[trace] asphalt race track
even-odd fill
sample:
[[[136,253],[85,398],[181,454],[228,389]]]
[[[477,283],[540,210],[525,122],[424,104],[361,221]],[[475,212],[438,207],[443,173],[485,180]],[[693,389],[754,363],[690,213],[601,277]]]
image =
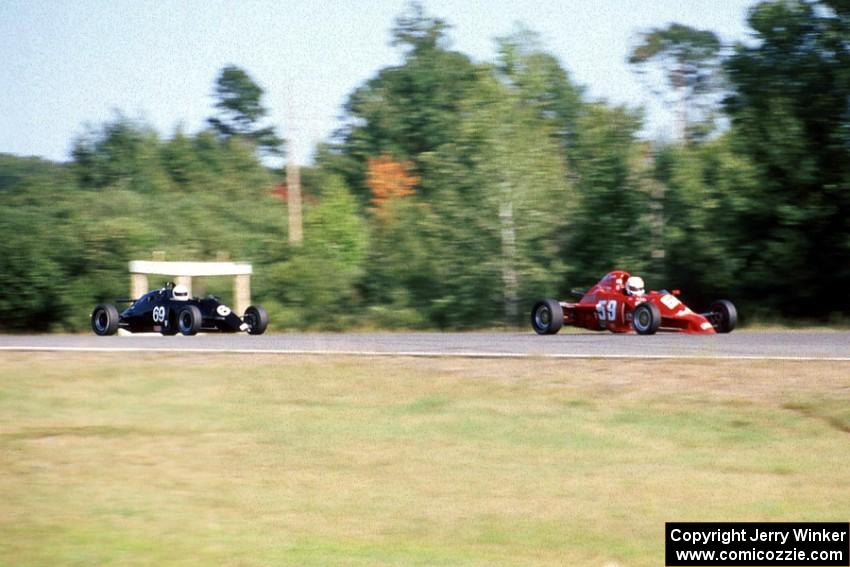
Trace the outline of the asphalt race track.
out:
[[[205,352],[283,354],[358,355],[380,356],[395,355],[438,357],[453,356],[499,358],[503,357],[610,358],[704,358],[850,361],[850,332],[754,332],[738,331],[727,335],[691,336],[674,333],[660,333],[654,336],[618,335],[607,333],[568,333],[551,336],[538,336],[531,331],[512,333],[364,333],[342,334],[318,333],[269,334],[261,336],[235,335],[209,335],[164,337],[153,334],[100,337],[93,335],[0,335],[0,351],[32,351]]]

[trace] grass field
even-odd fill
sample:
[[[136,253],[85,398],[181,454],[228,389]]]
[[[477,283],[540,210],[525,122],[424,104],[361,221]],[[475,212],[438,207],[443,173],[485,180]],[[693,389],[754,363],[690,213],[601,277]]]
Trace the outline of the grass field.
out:
[[[850,364],[836,363],[503,360],[136,355],[2,353],[0,357],[0,565],[237,565],[662,565],[664,521],[847,520],[850,515]]]

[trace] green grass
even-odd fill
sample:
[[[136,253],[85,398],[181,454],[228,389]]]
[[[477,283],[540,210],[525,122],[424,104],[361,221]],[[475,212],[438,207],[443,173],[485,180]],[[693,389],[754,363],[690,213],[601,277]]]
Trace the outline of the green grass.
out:
[[[181,565],[661,565],[664,521],[846,520],[850,512],[850,364],[636,361],[632,362],[524,360],[388,359],[257,356],[80,355],[0,354],[0,565]]]

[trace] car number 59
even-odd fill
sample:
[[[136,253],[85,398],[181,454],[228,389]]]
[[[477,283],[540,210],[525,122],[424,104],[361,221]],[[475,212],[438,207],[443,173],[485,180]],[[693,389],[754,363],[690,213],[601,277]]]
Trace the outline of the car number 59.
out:
[[[617,300],[600,300],[596,306],[599,322],[616,321],[617,306],[618,304]]]

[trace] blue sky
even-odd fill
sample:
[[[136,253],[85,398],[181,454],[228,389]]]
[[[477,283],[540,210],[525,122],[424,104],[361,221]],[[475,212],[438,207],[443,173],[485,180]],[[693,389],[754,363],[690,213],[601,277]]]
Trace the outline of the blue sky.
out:
[[[341,106],[350,92],[384,67],[400,61],[398,50],[389,46],[390,29],[407,0],[315,0],[247,1],[186,0],[180,1],[1,0],[0,13],[0,152],[67,160],[73,138],[84,131],[85,124],[97,125],[111,118],[116,109],[133,118],[143,118],[166,137],[180,124],[188,133],[200,129],[212,111],[211,89],[218,70],[229,63],[244,67],[266,91],[265,103],[298,162],[309,163],[314,147],[336,128]],[[649,105],[651,135],[663,135],[668,124],[665,110],[653,102],[625,61],[641,30],[675,21],[715,32],[726,42],[747,39],[746,13],[753,0],[423,0],[429,14],[448,20],[453,46],[478,61],[494,60],[494,38],[511,32],[518,21],[541,34],[546,50],[557,56],[576,81],[586,86],[589,97],[634,106]]]

